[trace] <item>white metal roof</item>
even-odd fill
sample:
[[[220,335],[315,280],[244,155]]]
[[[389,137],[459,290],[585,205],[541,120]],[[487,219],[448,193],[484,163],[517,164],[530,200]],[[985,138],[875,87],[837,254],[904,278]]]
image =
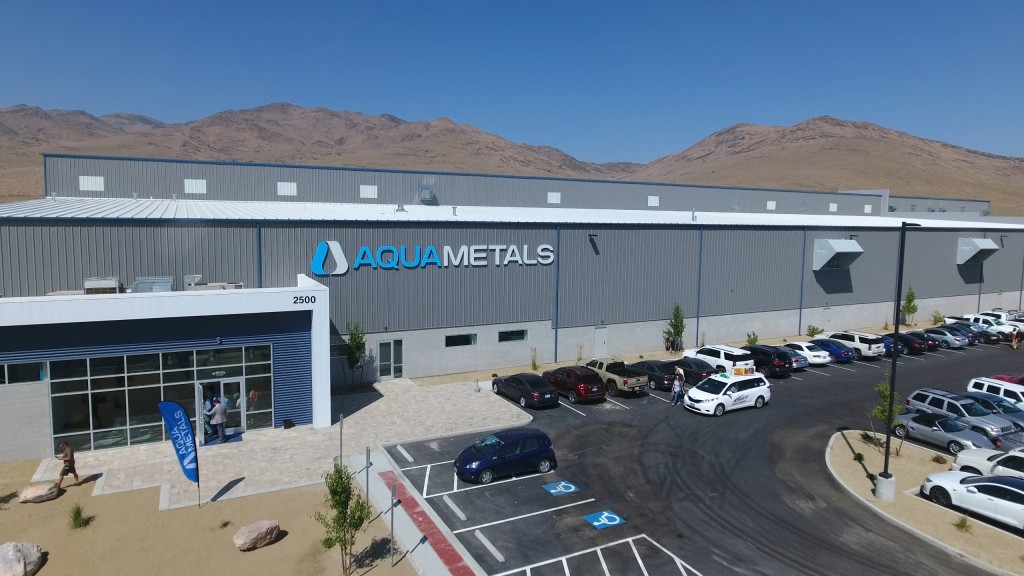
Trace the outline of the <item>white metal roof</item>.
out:
[[[508,223],[544,224],[710,225],[860,227],[899,227],[902,221],[912,222],[928,228],[1024,229],[1024,225],[989,222],[840,215],[744,213],[685,211],[473,206],[439,206],[380,204],[147,199],[112,198],[50,197],[0,205],[0,219],[109,219],[132,220],[183,220],[365,222]]]

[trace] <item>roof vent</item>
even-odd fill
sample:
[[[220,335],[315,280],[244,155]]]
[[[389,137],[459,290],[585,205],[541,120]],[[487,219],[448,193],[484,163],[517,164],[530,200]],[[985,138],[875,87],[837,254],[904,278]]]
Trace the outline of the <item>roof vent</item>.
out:
[[[397,204],[397,206],[395,212],[406,212],[406,210],[403,204]]]
[[[814,244],[813,265],[813,272],[825,269],[833,269],[848,268],[864,251],[857,241],[852,239],[815,239]]]
[[[191,274],[183,276],[184,285],[187,287],[194,286],[202,282],[202,275],[198,274]]]
[[[421,204],[428,205],[438,205],[437,197],[435,191],[432,187],[426,186],[420,187],[419,200]]]
[[[991,239],[985,238],[959,238],[956,265],[961,265],[971,263],[981,263],[999,250],[999,246]]]

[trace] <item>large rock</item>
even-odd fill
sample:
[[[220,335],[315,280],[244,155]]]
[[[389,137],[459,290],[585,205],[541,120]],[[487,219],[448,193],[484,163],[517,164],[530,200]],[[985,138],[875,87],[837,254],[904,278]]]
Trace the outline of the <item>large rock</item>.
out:
[[[37,545],[29,543],[22,543],[8,542],[0,546],[0,576],[33,576],[39,569],[42,563],[42,549]]]
[[[249,551],[262,547],[275,541],[278,536],[280,528],[278,521],[260,521],[240,528],[233,537],[234,544],[239,551]]]
[[[19,492],[19,502],[24,503],[36,503],[48,501],[56,498],[59,494],[59,490],[56,482],[38,482],[30,484]]]

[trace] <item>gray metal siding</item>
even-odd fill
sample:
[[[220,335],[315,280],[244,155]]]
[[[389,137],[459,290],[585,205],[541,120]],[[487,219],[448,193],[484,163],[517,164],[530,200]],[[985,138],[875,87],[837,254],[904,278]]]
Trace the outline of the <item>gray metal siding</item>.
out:
[[[984,233],[978,232],[922,230],[911,228],[907,231],[906,254],[904,268],[904,291],[912,287],[917,298],[926,298],[977,294],[982,280],[982,267],[978,265],[956,265],[959,237],[984,237]],[[893,254],[897,251],[899,231],[891,233]],[[890,288],[890,299],[894,297],[894,288]],[[892,265],[894,279],[896,265],[895,260]],[[986,263],[985,269],[991,269]]]
[[[442,205],[518,206],[566,208],[610,208],[644,210],[688,210],[729,212],[830,214],[829,203],[837,204],[837,214],[863,215],[864,204],[872,204],[874,216],[882,213],[881,199],[878,195],[665,184],[488,175],[389,171],[342,168],[204,163],[181,161],[47,156],[45,160],[47,195],[70,196],[198,199],[399,204],[418,203],[421,187],[431,187]],[[104,192],[80,192],[78,179],[79,175],[104,177]],[[184,194],[183,182],[185,178],[207,180],[206,195]],[[276,185],[279,181],[297,183],[297,196],[277,196]],[[378,186],[378,199],[361,199],[358,189],[362,184]],[[560,192],[561,204],[547,204],[548,192]],[[655,208],[648,207],[648,196],[659,196],[660,206]],[[777,202],[774,212],[765,208],[768,200]]]
[[[699,246],[699,231],[695,229],[572,228],[562,230],[560,240],[558,322],[560,327],[571,327],[668,319],[675,304],[679,304],[686,316],[696,315]]]
[[[984,234],[977,233],[971,234],[958,233],[958,237],[986,237],[991,239],[1001,248],[984,262],[982,272],[984,281],[982,291],[987,293],[1018,291],[1022,289],[1022,281],[1021,268],[1024,261],[1024,234],[1018,233],[1001,233],[997,231]]]
[[[706,316],[790,309],[799,308],[801,268],[800,246],[803,234],[801,230],[770,230],[754,228],[730,228],[726,229],[709,229],[704,232],[700,314]]]
[[[899,232],[890,230],[836,229],[808,230],[804,251],[807,257],[804,267],[804,307],[809,308],[891,301],[894,295],[896,274],[896,260]],[[811,271],[811,263],[815,239],[849,239],[852,235],[865,251],[848,269]],[[905,284],[912,281],[911,276],[906,276]]]
[[[174,276],[174,289],[183,289],[183,275],[200,273],[207,282],[244,282],[247,287],[256,287],[256,226],[204,222],[186,223],[142,223],[54,221],[49,222],[5,222],[0,228],[0,294],[7,297],[41,295],[55,290],[82,290],[84,277],[118,276],[127,287],[139,276]],[[288,285],[295,285],[293,277]]]
[[[366,332],[380,332],[544,320],[551,319],[555,265],[525,265],[493,266],[493,253],[489,253],[489,266],[383,270],[364,267],[349,270],[346,275],[315,278],[331,289],[331,318],[338,331],[345,333],[347,324],[358,321]],[[533,254],[539,244],[555,245],[555,231],[550,228],[525,227],[521,229],[407,226],[380,228],[324,227],[313,225],[291,226],[263,226],[262,243],[264,286],[294,285],[296,273],[311,275],[310,261],[317,244],[326,239],[340,242],[351,267],[355,260],[358,248],[364,244],[373,250],[383,245],[415,247],[436,246],[443,259],[443,246],[514,244],[518,246],[528,245]]]

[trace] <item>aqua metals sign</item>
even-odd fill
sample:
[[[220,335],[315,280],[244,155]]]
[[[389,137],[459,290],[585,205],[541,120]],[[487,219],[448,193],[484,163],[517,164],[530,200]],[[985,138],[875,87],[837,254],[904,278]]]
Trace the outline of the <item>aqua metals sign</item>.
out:
[[[359,247],[351,264],[338,241],[320,241],[317,246],[310,263],[311,270],[315,276],[336,276],[364,268],[387,270],[437,268],[525,266],[553,264],[555,255],[554,247],[548,244],[541,244],[536,246],[507,244],[444,246],[440,248],[430,245],[401,246],[383,245],[374,249],[366,245]],[[329,260],[333,260],[333,266],[328,268]]]

